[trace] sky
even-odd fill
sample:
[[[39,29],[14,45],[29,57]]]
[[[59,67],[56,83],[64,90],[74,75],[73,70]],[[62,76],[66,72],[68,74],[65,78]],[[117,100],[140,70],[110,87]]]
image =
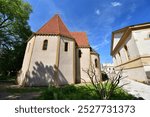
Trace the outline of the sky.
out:
[[[59,14],[61,18],[67,27],[71,32],[76,31],[82,32],[82,31],[87,33],[88,39],[91,46],[93,48],[100,54],[100,62],[103,63],[112,63],[112,57],[110,56],[111,36],[112,32],[127,26],[132,25],[143,23],[150,22],[150,0],[25,0],[23,1],[29,2],[32,7],[32,14],[31,12],[30,17],[29,21],[28,21],[32,31],[35,32],[39,29],[50,19],[56,14]]]

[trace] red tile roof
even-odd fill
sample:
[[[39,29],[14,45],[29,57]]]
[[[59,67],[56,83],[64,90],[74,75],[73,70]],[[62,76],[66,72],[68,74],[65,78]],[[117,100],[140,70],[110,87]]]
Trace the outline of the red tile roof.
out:
[[[57,14],[53,17],[44,25],[35,33],[38,34],[59,34],[64,36],[71,37],[72,39],[72,37],[69,31],[62,21],[58,14]]]
[[[35,33],[38,34],[56,34],[66,36],[72,38],[74,38],[76,42],[79,47],[89,47],[88,39],[86,33],[84,32],[70,32],[64,24],[58,14],[57,14],[54,16],[44,25]]]
[[[86,33],[84,32],[70,32],[73,37],[74,37],[76,42],[79,47],[89,47],[88,39]]]

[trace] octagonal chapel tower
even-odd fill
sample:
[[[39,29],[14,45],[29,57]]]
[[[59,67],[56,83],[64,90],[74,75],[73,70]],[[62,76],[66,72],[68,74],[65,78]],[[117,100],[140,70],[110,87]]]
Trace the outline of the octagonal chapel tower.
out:
[[[100,63],[99,54],[98,54],[90,47],[87,36],[85,32],[70,32],[64,24],[58,15],[56,15],[53,17],[43,26],[35,33],[28,39],[28,41],[26,49],[22,67],[18,75],[18,84],[24,86],[38,86],[59,85],[72,84],[79,83],[83,81],[90,82],[90,80],[88,76],[83,70],[88,70],[92,64],[93,65],[96,72],[96,77],[101,78],[100,67]]]
[[[43,26],[34,34],[32,35],[28,41],[27,45],[23,62],[22,68],[18,76],[18,84],[20,85],[33,86],[47,86],[51,84],[63,85],[66,84],[71,84],[75,82],[75,53],[75,41],[66,27],[58,15],[56,15],[53,17]]]

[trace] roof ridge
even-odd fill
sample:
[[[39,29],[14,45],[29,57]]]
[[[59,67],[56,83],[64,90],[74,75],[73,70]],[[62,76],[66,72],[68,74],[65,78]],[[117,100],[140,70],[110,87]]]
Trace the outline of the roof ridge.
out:
[[[51,18],[45,23],[44,24],[44,25],[35,32],[38,32],[39,31],[45,26],[49,23],[52,18]]]
[[[80,32],[82,31],[75,32],[77,31],[71,32],[72,33],[84,33],[82,32],[87,33],[84,31]]]
[[[70,31],[67,27],[59,16],[58,14],[58,20],[59,30],[60,34],[62,30],[60,30],[61,28],[60,29],[61,24],[62,22],[62,24],[67,31],[71,38],[73,38],[70,32]]]
[[[57,23],[59,32],[60,34],[60,27],[59,20],[59,16],[57,14]]]
[[[68,29],[58,14],[55,15],[46,23],[35,33],[40,34],[56,34],[65,36],[70,38],[74,38],[73,37]]]
[[[123,31],[129,28],[132,28],[137,26],[148,25],[150,24],[150,22],[147,22],[143,23],[139,23],[131,25],[126,26],[113,31],[114,33],[120,31],[122,31],[123,29]]]

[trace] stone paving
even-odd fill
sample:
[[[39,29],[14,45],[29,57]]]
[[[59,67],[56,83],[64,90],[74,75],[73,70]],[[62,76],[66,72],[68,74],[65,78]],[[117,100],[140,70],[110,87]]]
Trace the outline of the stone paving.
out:
[[[150,100],[150,85],[145,85],[147,84],[140,83],[136,81],[135,81],[125,78],[126,79],[122,79],[119,85],[125,84],[128,83],[127,85],[123,86],[123,89],[128,92],[128,93],[133,95],[138,98],[141,97],[146,100]]]

